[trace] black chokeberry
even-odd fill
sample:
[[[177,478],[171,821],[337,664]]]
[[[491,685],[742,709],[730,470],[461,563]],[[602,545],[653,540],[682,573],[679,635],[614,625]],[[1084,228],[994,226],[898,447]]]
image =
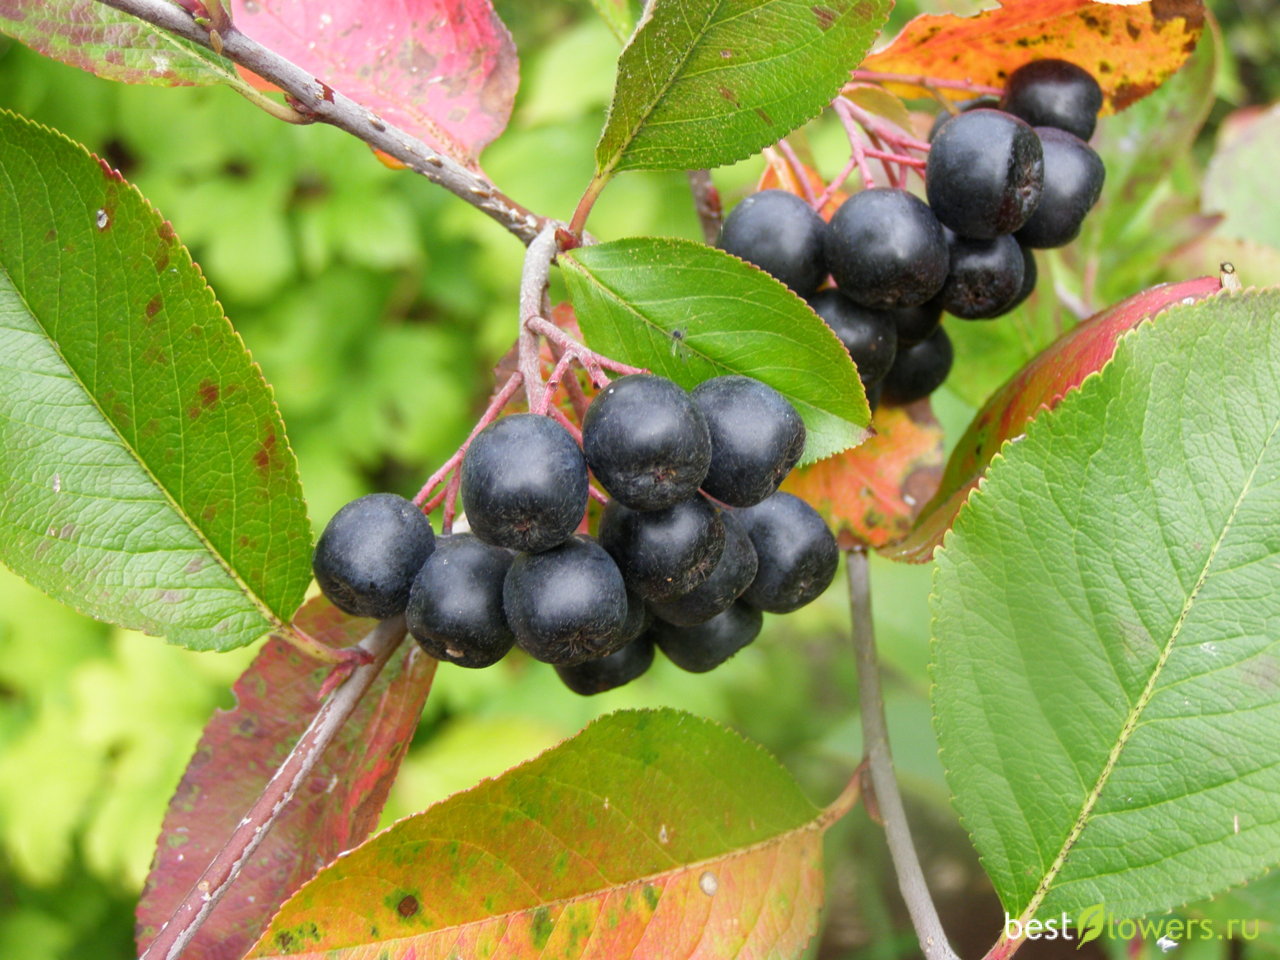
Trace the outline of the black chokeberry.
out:
[[[950,371],[954,358],[952,342],[941,324],[929,337],[919,343],[899,352],[894,366],[881,385],[883,403],[898,405],[904,405],[926,397],[939,387],[945,380]]]
[[[939,298],[944,309],[955,316],[965,319],[991,319],[1009,310],[1022,289],[1025,268],[1022,249],[1011,235],[1003,235],[990,240],[979,240],[953,235],[949,239],[951,250],[951,269]]]
[[[515,558],[503,584],[503,608],[518,645],[534,658],[551,664],[572,664],[613,652],[621,645],[629,610],[627,591],[618,567],[600,545],[586,536],[578,536],[541,553],[521,553]]]
[[[507,416],[487,426],[473,440],[463,460],[461,470],[461,497],[471,530],[488,544],[536,553],[555,546],[571,536],[584,515],[588,494],[587,466],[581,451],[569,431],[548,417],[525,413]]]
[[[733,209],[724,222],[718,244],[724,251],[756,265],[789,287],[800,296],[807,297],[815,291],[827,273],[823,260],[823,242],[825,224],[804,200],[788,192],[774,189],[762,191],[746,198]]]
[[[668,658],[677,666],[689,672],[702,673],[716,668],[754,640],[761,630],[763,619],[760,610],[741,602],[737,602],[705,623],[683,627],[656,620],[648,634]]]
[[[979,109],[958,115],[940,129],[930,149],[926,170],[926,191],[931,208],[941,222],[962,236],[985,239],[1016,231],[1027,221],[1039,200],[1045,177],[1041,141],[1029,124],[1001,110]]]
[[[1017,233],[1017,241],[1030,248],[1048,248],[1062,246],[1076,238],[1086,215],[1097,201],[1105,180],[1105,167],[1099,155],[1081,139],[1069,132],[1051,127],[1040,127],[1035,130],[1041,139],[1044,156],[1044,190],[1039,204],[1033,214]]]
[[[1001,107],[1036,127],[1053,127],[1067,131],[1085,141],[1092,136],[1103,101],[1101,87],[1090,73],[1074,64],[1058,59],[1045,59],[1027,63],[1009,75]]]
[[[953,113],[945,109],[936,116],[931,126],[927,139],[931,142],[935,137],[941,126],[958,114],[968,112],[977,109],[998,108],[1000,104],[1000,97],[990,94],[986,94],[963,101],[954,105],[957,112]]]
[[[719,561],[708,579],[688,593],[669,601],[649,604],[653,614],[666,622],[681,626],[690,626],[706,622],[730,607],[755,578],[757,570],[757,558],[750,539],[734,511],[722,511],[720,515],[725,528],[725,545]]]
[[[810,306],[834,332],[850,354],[865,388],[881,381],[892,365],[897,347],[897,332],[893,313],[859,305],[836,290],[823,290],[810,299]]]
[[[660,511],[634,511],[615,500],[610,502],[602,514],[599,526],[599,543],[616,562],[628,587],[649,601],[665,601],[683,595],[705,581],[716,567],[725,546],[725,527],[717,509],[700,494]]]
[[[645,373],[617,378],[599,393],[589,407],[583,420],[583,450],[589,466],[610,497],[635,510],[664,509],[695,494],[705,477],[711,461],[711,441],[706,421],[687,391],[672,381]]]
[[[622,686],[636,679],[648,670],[654,660],[654,648],[652,640],[647,636],[640,636],[612,653],[605,656],[573,665],[558,665],[555,669],[562,682],[572,691],[583,696],[599,694]]]
[[[856,193],[837,210],[828,226],[825,248],[828,266],[841,292],[860,304],[881,309],[897,309],[925,303],[939,291],[947,273],[947,244],[939,221],[927,204],[907,191],[895,188],[874,188]]]
[[[435,547],[434,532],[422,511],[410,501],[391,493],[376,493],[361,497],[343,506],[331,519],[318,540],[313,557],[313,571],[322,592],[336,607],[350,615],[383,619],[402,613],[408,600],[412,581]]]
[[[915,307],[892,311],[890,313],[894,320],[897,336],[897,346],[899,350],[924,340],[936,330],[941,322],[942,308],[939,298],[936,297],[926,303]]]
[[[816,599],[831,583],[837,567],[839,551],[834,537],[820,515],[805,501],[789,493],[778,492],[760,504],[737,513],[754,546],[758,559],[758,574],[742,596],[744,602],[760,609],[776,613],[788,613]]]
[[[1007,309],[1012,310],[1023,303],[1034,291],[1038,277],[1038,271],[1033,249],[1020,245],[1024,268],[1022,285],[1017,295]]]
[[[435,550],[422,566],[413,582],[406,610],[406,622],[410,632],[430,656],[465,667],[482,668],[497,662],[511,649],[515,639],[503,612],[503,584],[513,560],[511,551],[482,542],[472,534],[463,533],[439,538]]]
[[[702,490],[721,502],[734,506],[748,506],[761,501],[776,489],[795,465],[803,452],[806,434],[803,421],[792,405],[776,390],[760,381],[745,376],[727,375],[704,381],[692,391],[693,399],[703,413],[709,427],[712,445],[712,459]]]

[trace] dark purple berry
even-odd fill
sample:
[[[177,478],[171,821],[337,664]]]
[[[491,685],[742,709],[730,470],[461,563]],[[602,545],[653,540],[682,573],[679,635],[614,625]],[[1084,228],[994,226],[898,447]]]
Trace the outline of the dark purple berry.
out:
[[[805,501],[789,493],[777,492],[759,505],[736,512],[754,545],[758,560],[758,574],[742,596],[743,602],[768,612],[787,613],[802,607],[818,597],[831,583],[837,567],[839,551],[834,537],[820,515]]]
[[[1039,204],[1030,218],[1017,233],[1017,240],[1026,247],[1045,248],[1063,246],[1077,237],[1086,215],[1097,201],[1105,180],[1105,167],[1100,157],[1083,140],[1068,132],[1050,127],[1040,127],[1035,130],[1040,137],[1044,154],[1044,190]]]
[[[931,336],[911,347],[899,352],[893,369],[881,384],[882,402],[894,405],[904,405],[926,397],[939,387],[945,380],[950,371],[954,358],[953,347],[944,327],[940,325]]]
[[[627,591],[618,567],[600,545],[586,536],[577,536],[553,548],[536,554],[522,553],[515,558],[503,584],[503,608],[518,645],[536,659],[553,664],[571,664],[611,653],[622,643],[629,610]]]
[[[783,190],[765,190],[746,198],[729,215],[724,222],[718,244],[724,251],[756,265],[789,287],[800,296],[810,296],[828,273],[823,261],[823,239],[825,224],[803,199]]]
[[[1007,113],[989,109],[980,109],[958,115],[942,126],[931,147],[926,168],[926,190],[929,202],[938,220],[962,236],[985,240],[1016,231],[1027,221],[1039,200],[1044,179],[1043,156],[1039,137],[1027,123]]]
[[[957,112],[953,113],[945,109],[936,116],[931,126],[927,139],[932,142],[942,125],[951,119],[956,115],[978,109],[998,108],[1000,104],[1000,98],[994,95],[987,94],[966,100],[954,105]]]
[[[1023,262],[1023,283],[1017,295],[1007,309],[1011,311],[1024,302],[1034,291],[1038,277],[1038,272],[1035,257],[1031,248],[1020,245]]]
[[[873,386],[885,376],[892,365],[897,346],[897,334],[893,312],[877,310],[857,304],[836,290],[825,290],[818,293],[810,301],[810,305],[837,336],[850,354],[865,387]]]
[[[897,334],[897,346],[899,350],[919,342],[930,336],[940,325],[942,314],[942,308],[940,300],[936,297],[926,303],[915,307],[891,311]]]
[[[421,568],[413,582],[406,610],[406,621],[409,631],[430,656],[465,667],[482,668],[498,662],[516,641],[503,612],[503,584],[514,557],[508,550],[484,543],[471,534],[463,533],[440,538],[434,551]]]
[[[880,309],[911,307],[926,302],[938,292],[947,274],[946,239],[936,216],[923,201],[904,190],[893,188],[876,188],[856,193],[837,210],[828,227],[825,247],[828,266],[841,292],[860,304]]]
[[[709,671],[722,664],[757,637],[764,621],[758,609],[739,602],[704,623],[683,628],[656,619],[648,634],[675,666],[690,672],[701,673]]]
[[[1013,236],[1005,235],[989,240],[977,240],[953,235],[949,239],[951,250],[951,270],[939,298],[944,309],[955,316],[965,319],[991,319],[1008,311],[1021,290],[1024,277],[1024,262],[1022,250]]]
[[[722,511],[720,515],[725,528],[726,537],[724,548],[719,561],[708,579],[691,591],[671,601],[651,603],[650,607],[656,617],[678,626],[690,626],[703,623],[727,609],[751,583],[757,573],[757,558],[749,537],[733,511]]]
[[[648,601],[670,600],[689,592],[708,578],[716,567],[725,545],[725,528],[716,508],[699,495],[660,511],[636,511],[612,500],[602,514],[599,526],[600,543],[617,564],[628,587]]]
[[[1035,127],[1052,127],[1064,130],[1086,141],[1092,136],[1103,101],[1101,87],[1089,72],[1064,60],[1047,59],[1030,62],[1017,69],[1009,76],[1001,108],[1019,117]]]
[[[573,665],[558,665],[555,669],[562,682],[572,691],[583,696],[590,696],[618,688],[636,679],[648,670],[654,660],[654,648],[652,640],[647,636],[640,636],[612,653],[605,656]]]
[[[705,478],[711,459],[711,441],[706,421],[687,391],[670,380],[652,375],[643,374],[620,377],[601,391],[590,405],[583,420],[583,448],[589,467],[612,498],[636,510],[663,509],[694,495]]]
[[[704,381],[692,391],[693,399],[702,411],[709,427],[712,445],[712,461],[702,487],[706,493],[724,503],[734,506],[748,506],[762,500],[775,490],[795,465],[803,452],[806,434],[803,420],[787,400],[776,390],[760,381],[745,376],[727,375]]]
[[[574,438],[560,425],[548,417],[525,413],[507,416],[489,425],[474,438],[462,462],[461,497],[471,530],[488,544],[531,552],[549,549],[571,537],[583,517],[589,493],[586,462]]]
[[[435,547],[434,532],[421,510],[410,501],[391,493],[377,493],[362,497],[343,506],[329,522],[317,543],[313,557],[313,571],[322,592],[337,608],[353,616],[384,619],[403,613],[408,600],[412,581]]]

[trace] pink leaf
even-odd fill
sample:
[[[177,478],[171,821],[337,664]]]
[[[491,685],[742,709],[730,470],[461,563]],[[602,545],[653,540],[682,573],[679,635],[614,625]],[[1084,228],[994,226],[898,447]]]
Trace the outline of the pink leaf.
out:
[[[263,931],[280,903],[338,854],[359,844],[373,831],[418,720],[437,665],[411,641],[394,655],[227,893],[183,953],[183,960],[238,960]],[[307,657],[273,637],[235,685],[236,708],[217,712],[209,722],[166,815],[148,881],[137,909],[137,942],[141,953],[186,895],[320,707],[316,692],[332,668]],[[341,647],[357,642],[374,622],[345,616],[320,597],[306,604],[295,618],[300,627],[330,646]]]
[[[482,149],[500,134],[508,122],[518,82],[518,61],[511,36],[487,0],[231,0],[235,26],[255,40],[315,74],[316,78],[365,106],[384,119],[474,169]]]

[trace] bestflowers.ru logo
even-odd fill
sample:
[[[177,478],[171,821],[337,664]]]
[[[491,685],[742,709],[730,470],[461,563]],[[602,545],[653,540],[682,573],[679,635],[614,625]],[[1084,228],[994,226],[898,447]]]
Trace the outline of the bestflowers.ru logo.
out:
[[[1100,903],[1081,910],[1074,918],[1065,913],[1045,920],[1035,919],[1024,921],[1005,914],[1004,936],[1006,940],[1056,940],[1075,941],[1078,948],[1089,942],[1102,938],[1125,941],[1139,939],[1156,943],[1166,953],[1184,942],[1195,940],[1255,940],[1260,934],[1260,920],[1233,919],[1227,920],[1163,918],[1153,920],[1120,918],[1108,914],[1104,904]]]

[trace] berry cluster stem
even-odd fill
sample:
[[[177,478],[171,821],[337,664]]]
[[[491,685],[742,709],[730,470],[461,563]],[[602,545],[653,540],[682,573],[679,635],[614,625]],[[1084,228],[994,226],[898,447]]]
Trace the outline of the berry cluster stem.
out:
[[[875,83],[898,83],[921,87],[927,90],[954,90],[979,94],[988,94],[999,95],[1004,92],[1001,88],[969,81],[951,80],[918,74],[907,74],[866,70],[854,70],[851,75],[855,81],[863,81]]]

